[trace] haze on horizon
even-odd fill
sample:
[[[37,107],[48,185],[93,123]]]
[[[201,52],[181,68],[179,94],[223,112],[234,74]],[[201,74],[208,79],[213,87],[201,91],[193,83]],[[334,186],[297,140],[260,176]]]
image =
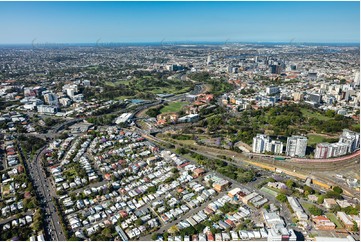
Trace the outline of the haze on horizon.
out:
[[[98,41],[119,43],[172,41],[217,42],[227,41],[234,42],[303,42],[326,43],[360,43],[360,2],[354,2],[0,2],[0,20],[2,24],[0,28],[0,44],[30,44],[35,40],[39,43],[94,43]]]

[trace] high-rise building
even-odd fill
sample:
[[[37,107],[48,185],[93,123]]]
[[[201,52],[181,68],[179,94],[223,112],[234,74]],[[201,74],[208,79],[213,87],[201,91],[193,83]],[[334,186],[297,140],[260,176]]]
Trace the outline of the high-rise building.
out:
[[[332,157],[336,157],[341,156],[347,154],[348,150],[348,144],[337,142],[339,143],[332,143],[329,148],[328,150],[328,154],[327,156],[328,158]]]
[[[54,106],[58,105],[58,99],[56,95],[52,93],[48,93],[44,94],[44,99],[45,103],[49,104],[50,105],[54,105]]]
[[[299,92],[297,92],[293,93],[294,102],[295,101],[303,101],[304,100],[304,96],[303,93]]]
[[[347,153],[351,153],[358,149],[360,144],[360,134],[349,130],[348,129],[344,129],[342,134],[340,137],[338,142],[336,143],[328,144],[330,143],[320,143],[316,145],[315,154],[314,158],[319,159],[342,156],[342,155],[346,155]]]
[[[356,150],[360,145],[360,134],[347,129],[344,129],[342,134],[339,139],[339,143],[344,143],[348,145],[348,152],[350,153]]]
[[[300,157],[304,157],[306,153],[307,143],[307,137],[294,135],[290,137],[289,136],[287,140],[286,153],[287,156],[296,157],[294,156]]]
[[[210,55],[208,55],[207,58],[207,64],[211,64],[212,60],[212,56]]]
[[[310,101],[318,104],[321,103],[322,97],[322,95],[310,93],[308,96],[308,100]]]
[[[282,154],[283,152],[283,143],[281,141],[273,140],[267,144],[266,151],[271,152],[273,152],[275,154]]]
[[[265,151],[266,147],[266,146],[270,141],[270,140],[269,136],[261,134],[257,134],[256,137],[253,138],[253,143],[252,148],[254,153],[263,153]]]
[[[269,136],[267,135],[261,134],[257,134],[256,137],[253,138],[253,142],[252,147],[254,153],[261,153],[268,152],[272,152],[276,154],[282,154],[283,152],[283,143],[280,141],[275,140],[271,140]]]
[[[268,86],[270,87],[266,87],[266,91],[267,95],[271,95],[276,94],[280,92],[280,88],[275,86]]]
[[[317,73],[315,72],[309,72],[308,74],[308,78],[310,78],[312,80],[316,80],[317,78]]]
[[[72,85],[64,85],[62,89],[63,89],[63,93],[64,91],[71,99],[78,91],[78,86],[74,84],[70,84]]]
[[[360,86],[360,72],[356,72],[355,75],[354,81],[354,85],[358,87]]]
[[[280,74],[282,69],[281,70],[281,66],[279,65],[271,65],[270,68],[271,74]]]
[[[317,159],[325,159],[330,157],[328,153],[329,153],[329,151],[331,144],[327,143],[320,143],[316,145],[316,148],[314,154],[315,152],[314,158]]]

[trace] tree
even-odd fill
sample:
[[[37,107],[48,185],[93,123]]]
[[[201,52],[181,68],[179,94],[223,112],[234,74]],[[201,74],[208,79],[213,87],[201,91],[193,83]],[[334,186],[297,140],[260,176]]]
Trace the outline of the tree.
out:
[[[168,230],[169,233],[174,234],[178,232],[179,231],[177,226],[175,225],[173,226],[171,226]]]
[[[340,193],[333,191],[327,191],[327,193],[325,195],[326,198],[330,198],[341,199],[342,197]]]
[[[336,112],[332,110],[328,110],[325,112],[325,116],[330,117],[334,117],[336,113],[334,113]]]
[[[155,186],[151,186],[153,187],[149,187],[147,190],[148,193],[155,193],[157,191],[157,187]]]
[[[135,223],[137,226],[141,226],[143,223],[144,222],[140,219],[137,219]]]
[[[109,227],[105,227],[102,232],[102,235],[109,238],[112,237],[112,229]]]
[[[333,189],[333,191],[339,194],[342,194],[343,193],[343,189],[338,186],[335,186]]]
[[[303,188],[305,192],[305,195],[314,194],[315,192],[312,188],[306,185],[303,187]]]
[[[312,215],[317,216],[322,215],[323,211],[323,210],[313,205],[313,207],[312,205],[309,209],[309,211]]]
[[[320,195],[317,200],[318,205],[319,204],[322,204],[324,201],[325,196],[324,195]]]
[[[285,181],[287,182],[285,183],[288,188],[293,188],[295,186],[295,182],[289,179],[290,180]]]
[[[333,205],[332,205],[330,209],[328,210],[333,213],[338,213],[336,212],[341,211],[341,207],[337,204]]]
[[[269,210],[270,208],[270,204],[267,204],[263,206],[264,209]]]
[[[159,235],[158,233],[154,233],[154,235],[153,233],[151,239],[153,240],[157,240]]]
[[[342,212],[343,210],[346,214],[351,215],[357,215],[359,214],[360,206],[358,203],[355,207],[351,206],[349,206],[345,208],[342,209]]]
[[[356,221],[353,221],[353,225],[352,230],[354,232],[359,232],[359,229]]]
[[[77,237],[73,236],[68,239],[70,241],[81,241],[81,239]]]
[[[278,194],[280,195],[277,195],[276,199],[281,202],[283,203],[287,201],[287,196],[283,194]]]
[[[164,232],[163,235],[164,241],[167,241],[168,240],[168,236],[169,236],[168,232]]]

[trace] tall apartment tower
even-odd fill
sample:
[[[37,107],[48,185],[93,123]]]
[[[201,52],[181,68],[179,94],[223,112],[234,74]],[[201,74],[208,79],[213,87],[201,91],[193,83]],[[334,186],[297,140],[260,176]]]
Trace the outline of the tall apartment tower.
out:
[[[301,136],[297,136],[293,135],[293,136],[287,138],[286,154],[287,156],[296,157],[304,157],[306,153],[307,143],[307,137]]]
[[[252,148],[254,153],[263,153],[266,149],[267,144],[271,141],[270,140],[269,136],[261,134],[257,134],[256,137],[253,138],[253,143]]]

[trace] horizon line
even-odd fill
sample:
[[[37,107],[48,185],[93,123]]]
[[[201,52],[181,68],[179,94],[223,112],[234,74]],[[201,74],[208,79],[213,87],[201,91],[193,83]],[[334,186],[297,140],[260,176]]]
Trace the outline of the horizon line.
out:
[[[39,42],[39,43],[32,41],[33,42],[21,43],[0,43],[0,45],[28,45],[32,46],[43,45],[78,45],[82,44],[91,45],[116,44],[163,44],[167,45],[176,44],[187,44],[185,43],[194,44],[234,44],[242,43],[245,44],[263,44],[267,43],[282,44],[288,44],[292,45],[297,44],[360,44],[360,41],[349,41],[351,42],[343,41],[330,41],[332,42],[324,41],[267,41],[227,41],[229,40],[223,41],[211,41],[201,40],[197,41],[187,40],[177,40],[147,41],[135,41],[117,42],[111,41],[97,42],[99,41],[91,42]]]

